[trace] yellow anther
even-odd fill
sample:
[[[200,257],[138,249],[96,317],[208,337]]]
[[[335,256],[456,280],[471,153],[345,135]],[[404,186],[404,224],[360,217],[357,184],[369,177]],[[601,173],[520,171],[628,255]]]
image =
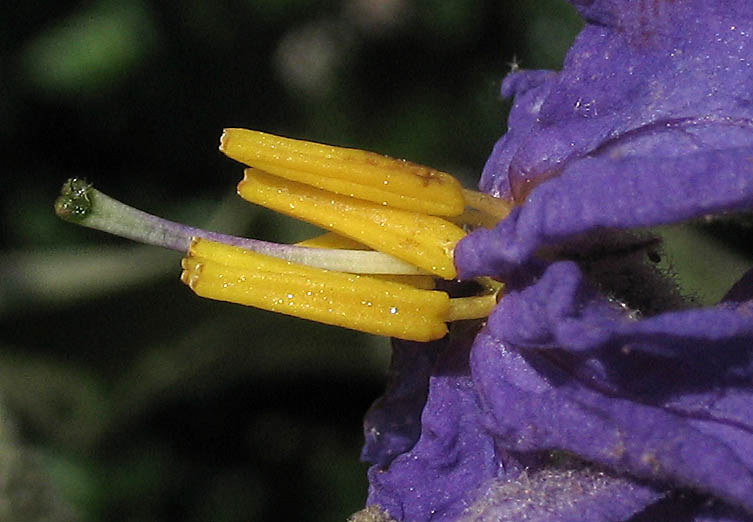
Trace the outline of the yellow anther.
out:
[[[238,192],[244,199],[336,232],[381,252],[389,254],[446,279],[453,279],[456,275],[453,259],[453,251],[457,242],[465,236],[465,232],[457,226],[439,217],[389,207],[329,192],[252,169],[246,169],[244,180],[238,185]]]
[[[296,243],[297,246],[302,246],[314,248],[344,249],[357,250],[369,250],[369,247],[363,244],[351,239],[332,232],[328,232],[318,236]]]
[[[183,272],[181,278],[197,294],[203,297],[232,302],[370,333],[418,341],[427,341],[443,337],[447,331],[446,324],[450,299],[444,292],[417,289],[410,286],[363,276],[328,271],[295,264],[235,247],[198,238],[193,242],[188,257],[183,260]]]
[[[450,306],[448,316],[448,321],[452,321],[472,319],[479,319],[487,317],[493,310],[497,303],[497,297],[494,295],[477,296],[460,298],[454,298],[450,300]]]
[[[362,150],[337,147],[316,143],[296,140],[244,129],[225,129],[220,141],[220,150],[231,158],[275,175],[335,193],[369,201],[382,205],[433,215],[454,216],[462,213],[465,205],[462,188],[458,181],[449,174],[427,167]]]
[[[400,275],[378,274],[373,274],[368,277],[380,280],[393,282],[411,286],[418,289],[431,290],[436,288],[436,280],[434,277],[427,275]]]
[[[514,204],[496,197],[483,193],[466,189],[462,189],[466,205],[481,212],[490,218],[497,222],[504,218],[510,213],[514,206]]]

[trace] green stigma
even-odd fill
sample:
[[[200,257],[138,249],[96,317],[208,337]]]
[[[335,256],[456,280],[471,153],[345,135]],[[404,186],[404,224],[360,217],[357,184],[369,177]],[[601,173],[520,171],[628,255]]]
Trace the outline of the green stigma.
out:
[[[92,185],[82,178],[76,178],[74,177],[67,180],[63,185],[60,195],[55,201],[54,206],[56,214],[62,219],[73,222],[78,222],[84,219],[91,212],[93,204],[92,199]]]

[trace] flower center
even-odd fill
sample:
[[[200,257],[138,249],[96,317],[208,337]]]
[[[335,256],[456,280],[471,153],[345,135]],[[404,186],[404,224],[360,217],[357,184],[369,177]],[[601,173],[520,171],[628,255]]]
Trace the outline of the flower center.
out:
[[[501,284],[485,279],[477,296],[454,298],[434,288],[434,277],[452,281],[456,276],[452,250],[469,227],[493,225],[510,211],[509,205],[487,195],[463,189],[453,176],[430,168],[368,152],[294,140],[243,129],[226,129],[221,138],[220,151],[248,166],[237,189],[240,196],[249,201],[316,225],[329,232],[294,246],[223,235],[163,220],[118,202],[79,179],[67,181],[55,205],[57,214],[66,219],[125,237],[186,252],[181,280],[200,296],[237,303],[381,335],[419,341],[439,339],[447,333],[447,322],[487,317],[495,305]]]

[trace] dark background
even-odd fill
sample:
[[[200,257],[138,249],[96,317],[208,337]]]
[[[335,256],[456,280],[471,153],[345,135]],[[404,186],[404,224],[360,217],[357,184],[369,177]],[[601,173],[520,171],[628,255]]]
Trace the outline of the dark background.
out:
[[[16,480],[19,487],[0,487],[0,496],[15,498],[15,520],[39,520],[38,512],[63,513],[69,505],[83,521],[151,521],[342,520],[364,505],[367,467],[359,462],[362,415],[383,388],[389,352],[386,340],[225,303],[200,300],[178,281],[180,255],[130,243],[60,221],[53,216],[52,203],[66,177],[85,177],[106,193],[149,212],[214,230],[288,242],[306,238],[313,230],[242,202],[233,192],[242,170],[216,150],[222,127],[238,126],[380,152],[451,171],[473,187],[493,143],[504,131],[508,103],[499,98],[499,83],[514,61],[526,68],[557,68],[581,23],[564,0],[498,1],[348,0],[237,0],[165,2],[100,0],[92,2],[5,2],[0,19],[0,139],[3,161],[0,303],[0,446],[0,478]],[[720,274],[715,270],[689,276],[704,281]],[[39,475],[23,481],[27,469],[38,469]],[[692,231],[684,240],[689,244],[701,237]]]

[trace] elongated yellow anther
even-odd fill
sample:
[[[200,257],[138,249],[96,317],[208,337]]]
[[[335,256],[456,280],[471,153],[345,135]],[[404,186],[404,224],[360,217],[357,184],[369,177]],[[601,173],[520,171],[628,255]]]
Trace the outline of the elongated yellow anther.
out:
[[[369,250],[369,247],[363,244],[351,239],[332,232],[328,232],[318,236],[296,243],[297,246],[302,246],[314,248],[342,249],[359,250]]]
[[[466,205],[482,212],[497,222],[506,217],[514,207],[513,203],[492,196],[488,194],[483,193],[466,189],[462,189],[463,194],[465,199]]]
[[[431,276],[415,275],[404,275],[374,274],[370,274],[368,277],[384,281],[393,282],[410,286],[418,289],[429,290],[436,288],[436,279]]]
[[[371,333],[418,341],[427,341],[443,337],[447,331],[446,324],[450,298],[443,292],[417,289],[411,286],[375,279],[370,277],[333,272],[299,265],[239,248],[198,238],[193,242],[188,257],[183,260],[183,272],[181,278],[197,294],[203,297],[232,302]]]
[[[448,316],[448,321],[453,321],[484,318],[490,315],[497,303],[497,297],[494,295],[486,295],[482,296],[478,296],[459,298],[454,298],[450,300],[450,306]]]
[[[458,181],[449,174],[427,167],[362,150],[338,147],[281,137],[257,131],[233,128],[224,130],[220,143],[220,150],[231,158],[275,175],[339,194],[369,201],[382,205],[433,215],[454,216],[463,213],[465,203],[462,188]]]
[[[456,275],[453,259],[453,251],[457,242],[465,236],[465,232],[459,227],[439,217],[384,206],[374,203],[332,193],[253,169],[246,169],[244,179],[238,186],[238,193],[246,200],[314,224],[348,237],[381,252],[389,254],[446,279],[453,279]]]

